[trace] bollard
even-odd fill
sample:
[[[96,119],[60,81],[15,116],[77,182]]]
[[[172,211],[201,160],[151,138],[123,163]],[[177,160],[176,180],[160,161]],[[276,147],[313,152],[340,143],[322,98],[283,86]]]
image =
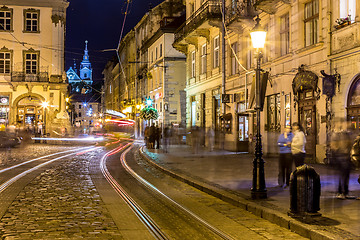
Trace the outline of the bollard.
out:
[[[304,164],[304,165],[297,167],[295,171],[291,174],[290,181],[290,210],[289,215],[294,217],[299,216],[320,216],[321,214],[317,212],[320,210],[320,199],[321,189],[320,178],[313,167]]]

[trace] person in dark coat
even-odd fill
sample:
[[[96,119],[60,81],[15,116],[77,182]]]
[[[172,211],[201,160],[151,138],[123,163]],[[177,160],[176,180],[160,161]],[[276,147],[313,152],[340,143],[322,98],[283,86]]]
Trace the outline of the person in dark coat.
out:
[[[289,185],[290,179],[290,175],[292,171],[292,165],[293,163],[291,151],[291,144],[293,136],[290,126],[286,126],[288,127],[285,127],[284,133],[280,135],[278,139],[279,155],[279,169],[278,182],[280,187],[288,187]]]
[[[150,144],[149,148],[152,148],[150,149],[154,148],[156,133],[156,128],[154,124],[153,123],[149,130],[149,146]]]
[[[155,134],[155,139],[156,149],[159,149],[160,147],[161,129],[160,131],[160,129],[157,125],[156,127]]]

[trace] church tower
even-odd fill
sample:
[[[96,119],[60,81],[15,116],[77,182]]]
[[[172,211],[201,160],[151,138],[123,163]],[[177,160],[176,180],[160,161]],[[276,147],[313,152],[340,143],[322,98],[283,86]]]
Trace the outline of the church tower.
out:
[[[88,43],[87,39],[85,42],[85,47],[83,59],[80,65],[80,78],[85,81],[86,81],[87,84],[91,85],[92,83],[92,71],[91,64],[89,60],[88,49],[87,45]]]

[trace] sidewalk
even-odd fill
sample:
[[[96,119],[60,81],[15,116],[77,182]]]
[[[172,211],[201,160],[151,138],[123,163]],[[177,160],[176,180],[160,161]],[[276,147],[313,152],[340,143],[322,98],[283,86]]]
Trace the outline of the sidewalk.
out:
[[[308,221],[290,218],[287,214],[290,207],[290,202],[289,189],[284,189],[277,187],[278,169],[278,162],[277,158],[268,158],[264,157],[265,162],[265,176],[268,195],[268,200],[251,200],[252,172],[252,164],[253,156],[246,153],[236,153],[225,151],[218,151],[210,152],[202,151],[197,154],[193,154],[190,147],[186,145],[172,145],[169,149],[169,153],[164,153],[163,150],[152,149],[148,150],[144,148],[144,155],[150,160],[162,167],[164,171],[168,171],[175,176],[213,195],[244,208],[281,226],[284,226],[301,235],[313,239],[360,239],[360,200],[340,200],[335,198],[337,186],[337,178],[334,170],[325,165],[315,164],[312,165],[320,176],[321,184],[321,196],[320,205],[322,217],[310,222]],[[360,185],[357,181],[360,171],[353,171],[350,177],[350,195],[360,196]]]

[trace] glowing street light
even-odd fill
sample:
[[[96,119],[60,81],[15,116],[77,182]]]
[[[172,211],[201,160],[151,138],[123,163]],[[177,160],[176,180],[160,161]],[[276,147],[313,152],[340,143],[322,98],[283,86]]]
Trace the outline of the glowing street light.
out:
[[[266,36],[265,30],[261,27],[260,23],[260,19],[257,15],[255,28],[250,33],[253,46],[257,51],[257,65],[255,70],[256,76],[255,84],[256,94],[256,107],[255,105],[257,125],[255,152],[255,156],[253,162],[253,180],[251,192],[252,199],[262,199],[267,198],[267,193],[265,181],[264,164],[262,149],[262,146],[260,130],[260,120],[261,106],[262,106],[260,94],[261,92],[260,86],[261,78],[261,66],[260,66],[262,54],[260,49],[264,48]]]

